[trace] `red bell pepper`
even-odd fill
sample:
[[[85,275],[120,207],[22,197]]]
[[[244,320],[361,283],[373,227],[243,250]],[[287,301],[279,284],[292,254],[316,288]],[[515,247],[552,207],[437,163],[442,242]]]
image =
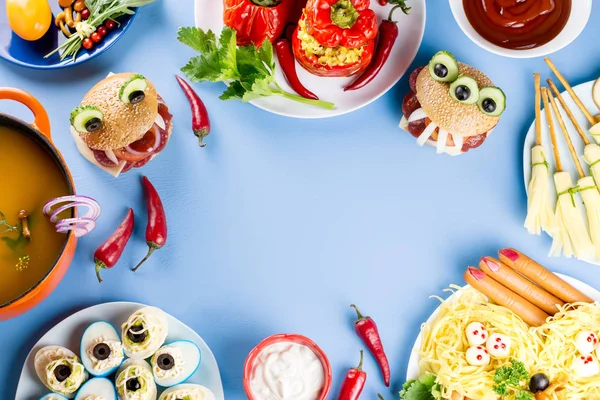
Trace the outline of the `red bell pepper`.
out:
[[[325,77],[347,77],[361,72],[365,70],[371,62],[375,48],[375,40],[370,40],[364,45],[362,54],[359,60],[351,64],[337,65],[332,66],[320,63],[318,57],[314,55],[309,56],[302,47],[302,41],[299,36],[299,32],[302,24],[299,24],[292,38],[292,44],[295,57],[297,62],[305,69],[312,74]],[[301,18],[305,19],[305,15]]]
[[[237,44],[243,46],[252,43],[258,47],[267,39],[273,42],[281,36],[290,17],[294,9],[295,0],[223,0],[224,6],[224,24],[237,31]]]
[[[343,46],[349,48],[359,48],[376,38],[378,31],[378,24],[376,16],[373,10],[369,9],[370,0],[309,0],[305,8],[305,13],[307,21],[307,32],[312,36],[322,45],[326,47]]]

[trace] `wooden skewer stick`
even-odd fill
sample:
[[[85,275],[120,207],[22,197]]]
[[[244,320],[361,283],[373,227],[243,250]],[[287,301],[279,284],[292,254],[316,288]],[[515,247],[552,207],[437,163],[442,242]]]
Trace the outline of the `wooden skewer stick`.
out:
[[[580,178],[583,178],[585,175],[580,162],[577,155],[567,129],[564,122],[553,96],[549,96],[549,100],[563,134],[574,162],[579,174]]]
[[[535,97],[535,121],[536,141],[536,145],[541,146],[542,144],[542,135],[541,118],[540,113],[541,115],[541,95],[540,90],[541,92],[540,73],[534,73]]]
[[[552,71],[563,85],[587,119],[592,126],[596,124],[596,121],[593,115],[588,111],[567,81],[557,68],[555,66],[553,62],[547,57],[544,59]]]
[[[541,93],[543,98],[546,117],[547,123],[549,128],[552,147],[556,164],[556,172],[562,172],[563,170],[562,165],[559,154],[554,123],[548,100],[548,93],[546,88],[541,88]]]
[[[552,90],[572,123],[577,131],[581,139],[584,143],[586,145],[590,144],[590,142],[585,135],[585,133],[582,129],[574,116],[564,100],[562,96],[553,82],[550,78],[546,80],[548,84]]]

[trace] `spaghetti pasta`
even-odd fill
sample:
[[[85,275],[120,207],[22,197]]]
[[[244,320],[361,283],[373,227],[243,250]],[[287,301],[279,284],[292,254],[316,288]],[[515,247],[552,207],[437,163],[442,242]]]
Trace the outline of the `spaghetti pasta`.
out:
[[[529,327],[522,319],[509,309],[490,303],[486,297],[474,289],[452,286],[448,291],[455,294],[446,300],[436,297],[442,304],[436,317],[433,322],[423,324],[419,366],[422,374],[433,373],[437,376],[437,380],[443,387],[443,397],[449,399],[454,392],[469,398],[479,400],[497,400],[501,398],[493,391],[494,383],[494,374],[497,368],[510,364],[510,359],[518,359],[523,363],[531,375],[541,372],[547,375],[551,382],[555,380],[566,380],[552,395],[553,400],[583,400],[600,399],[599,376],[579,380],[572,372],[572,363],[576,356],[575,337],[581,330],[600,331],[600,306],[596,304],[580,303],[562,306],[557,314],[540,327],[536,328]],[[505,359],[493,359],[489,365],[479,367],[468,365],[466,358],[466,350],[470,347],[465,334],[465,327],[472,322],[482,322],[487,328],[490,334],[497,333],[508,336],[511,341],[510,356]],[[502,399],[513,400],[512,396],[506,396]]]

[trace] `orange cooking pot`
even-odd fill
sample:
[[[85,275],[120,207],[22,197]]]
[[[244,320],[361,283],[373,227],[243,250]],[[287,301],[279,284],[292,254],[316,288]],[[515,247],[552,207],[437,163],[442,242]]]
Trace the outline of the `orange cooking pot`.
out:
[[[73,178],[62,156],[53,144],[51,140],[49,119],[47,113],[39,101],[30,94],[21,90],[12,88],[0,88],[0,100],[13,100],[21,103],[29,108],[34,115],[34,122],[29,124],[12,116],[0,113],[0,126],[5,126],[13,129],[33,139],[36,143],[47,151],[61,168],[71,194],[75,193]],[[50,265],[45,276],[32,287],[15,299],[5,304],[0,304],[0,321],[12,318],[22,314],[39,304],[53,291],[64,276],[75,254],[77,239],[71,230],[69,232],[66,241],[54,265]]]

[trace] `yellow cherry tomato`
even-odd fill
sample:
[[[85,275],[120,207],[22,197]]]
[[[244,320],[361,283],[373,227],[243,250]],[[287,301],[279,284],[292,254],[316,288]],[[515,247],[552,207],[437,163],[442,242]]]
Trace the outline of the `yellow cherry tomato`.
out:
[[[6,0],[6,10],[9,23],[12,30],[20,37],[25,40],[32,41],[40,39],[50,28],[52,21],[52,14],[48,0]]]

